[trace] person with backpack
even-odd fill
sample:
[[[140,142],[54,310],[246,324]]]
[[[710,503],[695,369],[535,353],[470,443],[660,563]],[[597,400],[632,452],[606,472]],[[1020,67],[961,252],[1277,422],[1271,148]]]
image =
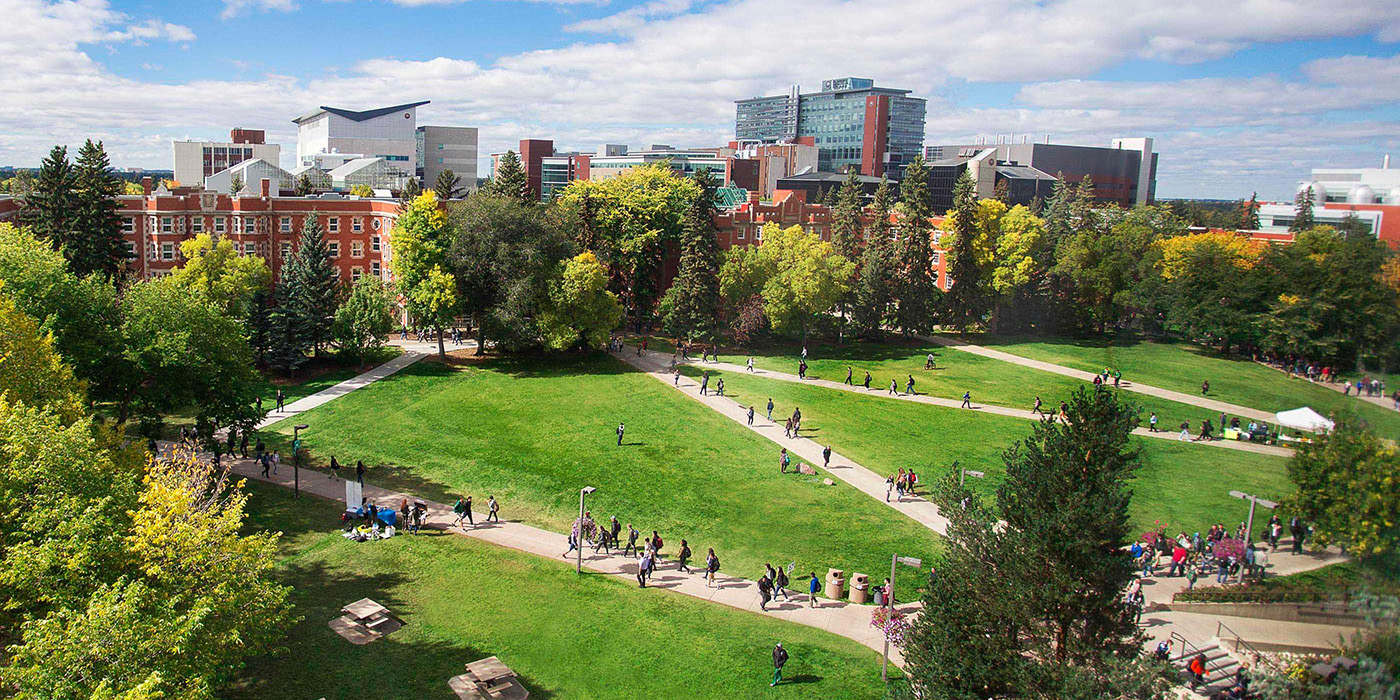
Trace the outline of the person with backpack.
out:
[[[1304,520],[1299,515],[1294,515],[1290,521],[1289,529],[1293,537],[1292,550],[1292,554],[1301,554],[1306,529]]]
[[[824,463],[824,468],[829,468],[830,459],[832,452],[830,445],[826,445],[822,451]]]
[[[487,522],[494,521],[499,523],[499,504],[493,495],[488,495],[488,513]]]
[[[706,582],[707,588],[711,587],[715,584],[716,575],[720,568],[720,561],[712,547],[708,551],[706,559]]]
[[[788,653],[779,642],[776,645],[773,652],[774,675],[770,687],[776,686],[782,679],[782,669],[789,657]]]
[[[752,406],[750,406],[747,413],[747,424],[752,427],[753,423],[755,414],[755,408]]]
[[[685,573],[692,573],[688,568],[688,562],[692,555],[691,551],[686,540],[682,538],[678,555],[678,570]]]
[[[638,567],[636,577],[638,581],[639,587],[645,588],[647,575],[652,564],[652,556],[649,551],[641,552],[638,558]]]
[[[863,384],[865,389],[869,391],[872,379],[872,377],[867,370],[864,375],[864,379]]]
[[[809,585],[809,606],[814,608],[818,606],[817,599],[817,595],[820,590],[820,582],[815,572],[811,572],[808,585]]]
[[[640,533],[630,522],[627,526],[628,532],[628,541],[626,546],[624,549],[624,557],[630,553],[635,554],[638,552],[637,541]]]
[[[757,585],[760,597],[760,609],[766,612],[766,606],[772,597],[772,584],[766,573],[758,580]]]
[[[1205,675],[1207,671],[1206,663],[1206,659],[1203,653],[1198,653],[1189,663],[1188,670],[1192,676],[1192,687],[1193,689],[1205,683]]]
[[[786,572],[783,568],[779,568],[776,573],[776,577],[773,582],[774,584],[774,599],[781,595],[785,601],[790,600],[790,594],[785,590],[789,583],[789,579]]]

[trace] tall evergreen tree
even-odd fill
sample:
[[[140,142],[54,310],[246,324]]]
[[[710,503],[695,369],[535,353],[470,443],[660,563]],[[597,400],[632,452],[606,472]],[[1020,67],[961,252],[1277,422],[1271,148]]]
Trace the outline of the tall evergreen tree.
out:
[[[830,186],[825,189],[820,191],[819,203],[832,209],[836,206],[838,195],[838,186]]]
[[[47,241],[56,249],[63,248],[68,241],[76,220],[77,182],[76,173],[67,155],[67,147],[56,145],[42,162],[27,202],[25,220],[32,228],[36,236]]]
[[[301,295],[297,287],[299,277],[290,264],[285,264],[282,268],[267,315],[267,326],[265,359],[269,366],[282,371],[290,376],[307,361],[307,352],[311,347],[304,333],[305,326],[292,301]]]
[[[499,159],[490,185],[491,191],[497,195],[509,197],[528,203],[537,201],[536,193],[530,188],[527,175],[517,154],[512,150],[508,150],[506,154]]]
[[[717,323],[720,302],[719,279],[719,252],[714,223],[716,181],[708,171],[702,171],[694,178],[701,189],[688,208],[680,242],[681,250],[678,273],[674,284],[678,287],[670,324],[689,338],[707,338],[713,334]]]
[[[1258,230],[1260,223],[1259,221],[1258,210],[1257,192],[1254,192],[1248,201],[1244,203],[1241,213],[1240,229],[1248,231]]]
[[[1295,233],[1310,230],[1315,226],[1313,198],[1314,194],[1312,186],[1308,186],[1297,194],[1295,198],[1295,217],[1293,222],[1288,230]]]
[[[417,178],[411,177],[406,180],[400,192],[400,209],[402,210],[411,204],[423,191],[422,185]]]
[[[314,186],[308,174],[304,172],[297,178],[295,185],[295,195],[299,197],[310,196],[314,191]]]
[[[439,199],[444,201],[463,198],[467,191],[462,186],[462,179],[450,169],[444,169],[438,176],[434,185],[434,189]]]
[[[893,207],[889,181],[883,177],[874,196],[871,223],[865,234],[865,243],[861,257],[861,265],[855,291],[852,313],[854,329],[858,334],[878,338],[886,321],[893,298],[891,280],[893,245],[890,220]]]
[[[244,178],[240,175],[235,174],[230,179],[229,188],[227,194],[231,197],[238,197],[245,187],[245,183]]]
[[[860,240],[862,235],[862,187],[859,174],[855,169],[851,169],[839,190],[831,216],[832,243],[837,253],[854,262],[858,260]]]
[[[260,366],[266,364],[273,333],[272,318],[273,311],[268,292],[264,291],[257,291],[252,297],[249,306],[248,331],[250,348],[253,352],[256,363]]]
[[[900,209],[902,223],[894,250],[895,300],[894,322],[904,333],[919,333],[928,331],[932,327],[934,307],[938,293],[932,270],[932,249],[931,240],[933,207],[928,186],[928,174],[922,155],[916,155],[907,168],[900,186]]]
[[[964,332],[980,318],[983,310],[981,271],[975,257],[976,220],[978,204],[973,181],[968,171],[964,170],[955,183],[954,192],[955,225],[952,245],[949,254],[949,274],[952,278],[952,285],[945,296],[948,323],[960,332]]]
[[[121,219],[117,197],[125,191],[124,183],[112,174],[110,161],[101,142],[94,143],[89,138],[80,149],[75,165],[76,209],[70,237],[65,244],[71,268],[80,276],[95,272],[109,278],[115,275],[128,258],[121,230]]]
[[[318,352],[332,340],[334,315],[338,305],[341,286],[325,240],[318,213],[314,211],[305,218],[298,246],[285,268],[290,274],[290,281],[283,304],[291,318],[300,326],[299,330],[305,346]]]

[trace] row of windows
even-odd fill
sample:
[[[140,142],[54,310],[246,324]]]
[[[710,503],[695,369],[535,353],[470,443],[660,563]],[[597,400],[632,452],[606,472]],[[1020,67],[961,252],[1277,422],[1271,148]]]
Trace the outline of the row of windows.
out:
[[[160,233],[174,233],[174,216],[162,216],[159,223]],[[327,217],[326,222],[326,231],[333,234],[341,232],[341,217]],[[227,224],[226,217],[216,215],[213,219],[213,233],[225,233]],[[256,218],[252,217],[242,217],[243,233],[256,233]],[[279,229],[283,233],[291,233],[293,229],[293,219],[289,216],[281,216]],[[191,230],[196,233],[204,232],[204,216],[191,217]],[[125,217],[122,221],[122,233],[135,233],[135,217]],[[363,233],[363,218],[357,217],[351,220],[350,232],[355,233]],[[371,220],[371,228],[377,232],[381,227],[380,220],[376,218]],[[239,218],[235,218],[233,231],[237,231]]]

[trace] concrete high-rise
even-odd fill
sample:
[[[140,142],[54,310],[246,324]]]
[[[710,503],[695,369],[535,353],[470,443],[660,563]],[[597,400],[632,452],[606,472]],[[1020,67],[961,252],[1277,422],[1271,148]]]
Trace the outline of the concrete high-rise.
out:
[[[362,111],[323,106],[292,121],[298,125],[297,166],[312,165],[325,168],[318,160],[318,156],[324,154],[351,154],[367,158],[379,158],[411,175],[417,172],[416,108],[429,102],[421,101]]]
[[[424,188],[432,188],[438,177],[445,170],[450,170],[461,179],[462,186],[467,189],[474,189],[477,183],[478,171],[477,159],[478,149],[478,129],[471,127],[421,126],[416,128],[417,150],[417,177]]]
[[[911,90],[876,87],[872,79],[848,77],[824,80],[820,92],[803,94],[797,85],[786,95],[758,97],[736,101],[736,138],[739,142],[780,143],[810,137],[818,149],[818,170],[835,173],[854,166],[864,175],[877,177],[887,174],[896,179],[922,148],[926,114],[926,100],[910,96]]]

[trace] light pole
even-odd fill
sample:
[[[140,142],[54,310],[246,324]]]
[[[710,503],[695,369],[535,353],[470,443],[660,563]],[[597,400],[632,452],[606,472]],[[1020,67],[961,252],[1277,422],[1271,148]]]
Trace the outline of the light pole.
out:
[[[582,542],[584,535],[583,528],[584,526],[583,521],[585,510],[585,497],[595,492],[597,488],[589,486],[585,486],[580,491],[580,502],[578,526],[578,534],[575,543],[577,549],[576,562],[576,573],[581,574]]]
[[[1245,537],[1246,544],[1252,540],[1252,525],[1254,517],[1256,505],[1261,505],[1272,510],[1278,507],[1277,503],[1252,495],[1236,490],[1228,492],[1230,496],[1251,502],[1246,526]]]
[[[294,498],[299,498],[299,456],[301,445],[301,441],[299,437],[299,431],[310,427],[306,424],[303,424],[294,426],[293,456],[294,476]]]
[[[897,555],[892,555],[890,583],[885,602],[887,609],[886,622],[887,629],[894,614],[894,585],[897,565],[901,563],[916,568],[922,568],[922,559],[911,557],[901,557]],[[882,680],[888,682],[887,672],[889,660],[889,634],[886,628],[884,636],[884,646],[882,664]]]

